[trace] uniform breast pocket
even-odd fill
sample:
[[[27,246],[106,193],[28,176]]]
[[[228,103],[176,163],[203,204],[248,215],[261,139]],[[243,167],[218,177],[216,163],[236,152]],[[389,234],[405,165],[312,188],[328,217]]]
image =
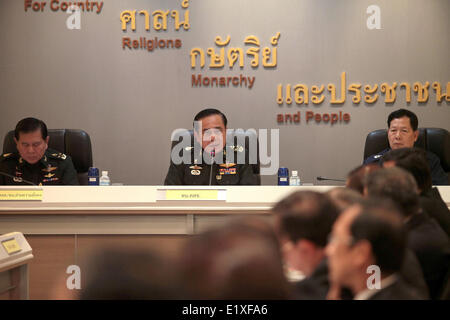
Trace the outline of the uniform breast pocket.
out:
[[[221,178],[217,180],[219,185],[238,185],[239,183],[240,178],[239,173],[236,172],[235,174],[225,174],[221,175],[220,174]]]

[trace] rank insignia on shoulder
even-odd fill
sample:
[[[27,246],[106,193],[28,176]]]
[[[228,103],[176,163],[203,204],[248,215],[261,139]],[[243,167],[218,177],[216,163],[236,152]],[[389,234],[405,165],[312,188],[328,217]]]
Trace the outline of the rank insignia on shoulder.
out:
[[[199,170],[204,169],[202,167],[195,165],[194,166],[190,166],[189,168],[195,170]]]
[[[378,154],[374,156],[374,159],[377,159],[383,156],[379,154]]]
[[[228,168],[236,166],[236,164],[234,163],[224,163],[226,164],[221,164],[218,166],[223,167],[228,169]]]
[[[242,152],[244,151],[244,147],[240,145],[234,145],[229,147],[235,152]]]
[[[191,170],[191,175],[200,175],[201,173],[201,171],[199,170]]]
[[[4,153],[2,157],[5,158],[9,157],[13,154],[11,153],[5,153],[5,155]]]
[[[52,156],[58,158],[62,159],[63,160],[64,160],[68,157],[64,154],[62,153],[53,153]]]

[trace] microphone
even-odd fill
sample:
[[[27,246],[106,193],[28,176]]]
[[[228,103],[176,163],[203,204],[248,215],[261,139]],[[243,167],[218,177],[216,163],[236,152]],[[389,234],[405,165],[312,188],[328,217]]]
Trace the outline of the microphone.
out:
[[[212,179],[212,170],[214,163],[215,150],[213,149],[211,152],[210,157],[211,155],[211,164],[210,171],[209,180],[209,184],[211,187]]]
[[[315,178],[319,181],[332,181],[341,182],[345,182],[346,180],[339,179],[327,178],[319,176]]]
[[[1,172],[0,170],[0,175],[2,175],[13,179],[13,181],[20,183],[20,182],[24,182],[28,184],[34,186],[38,186],[34,183],[29,181],[22,178],[17,177],[4,172]]]

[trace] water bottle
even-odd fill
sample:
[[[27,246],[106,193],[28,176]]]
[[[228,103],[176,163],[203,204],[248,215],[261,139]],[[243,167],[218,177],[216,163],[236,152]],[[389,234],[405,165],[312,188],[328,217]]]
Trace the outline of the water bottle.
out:
[[[88,171],[88,185],[99,185],[99,169],[95,167],[90,167]]]
[[[107,186],[111,185],[111,182],[109,177],[108,176],[108,171],[102,171],[102,176],[100,178],[100,186]]]
[[[289,185],[292,186],[300,186],[300,179],[298,175],[298,171],[294,170],[293,169],[292,174],[289,180]]]
[[[278,171],[278,185],[284,185],[288,186],[289,184],[289,169],[284,167],[280,167]]]

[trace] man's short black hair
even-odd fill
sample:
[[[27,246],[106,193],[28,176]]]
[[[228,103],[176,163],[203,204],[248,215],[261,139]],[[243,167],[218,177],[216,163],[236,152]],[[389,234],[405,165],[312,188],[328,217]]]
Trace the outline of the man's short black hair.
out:
[[[212,108],[208,108],[201,111],[194,117],[194,122],[197,121],[198,121],[206,117],[213,115],[219,115],[221,116],[225,127],[227,127],[227,119],[225,115],[220,111],[216,109]]]
[[[414,177],[420,190],[425,191],[432,187],[432,181],[431,172],[427,158],[425,150],[417,148],[402,148],[400,149],[392,150],[382,156],[382,162],[390,161],[394,161],[396,166],[402,168],[411,173]]]
[[[390,124],[393,119],[397,119],[405,117],[409,118],[412,129],[415,131],[418,129],[418,119],[415,113],[405,109],[399,109],[397,110],[392,112],[388,117],[387,123],[389,129],[390,125]]]
[[[365,200],[360,204],[361,212],[354,220],[350,227],[350,232],[353,239],[354,243],[361,240],[367,240],[371,245],[373,255],[375,259],[375,264],[380,268],[382,273],[387,274],[391,274],[397,272],[401,269],[406,248],[406,236],[402,217],[396,206],[391,201],[373,198]]]
[[[47,127],[45,123],[41,120],[34,118],[30,117],[20,120],[17,124],[15,130],[15,136],[16,140],[19,140],[19,134],[22,133],[28,133],[33,132],[39,129],[41,132],[42,137],[45,141],[48,135]]]
[[[319,247],[325,247],[333,225],[339,215],[339,211],[328,196],[319,192],[309,191],[299,191],[290,195],[279,202],[274,207],[272,211],[279,215],[280,225],[280,233],[285,235],[294,243],[302,239],[309,240]]]
[[[419,196],[417,184],[414,178],[410,173],[403,169],[398,167],[394,167],[390,168],[385,168],[370,173],[366,178],[365,184],[369,197],[373,197],[386,198],[394,202],[400,209],[402,214],[407,217],[417,213],[419,209]]]

